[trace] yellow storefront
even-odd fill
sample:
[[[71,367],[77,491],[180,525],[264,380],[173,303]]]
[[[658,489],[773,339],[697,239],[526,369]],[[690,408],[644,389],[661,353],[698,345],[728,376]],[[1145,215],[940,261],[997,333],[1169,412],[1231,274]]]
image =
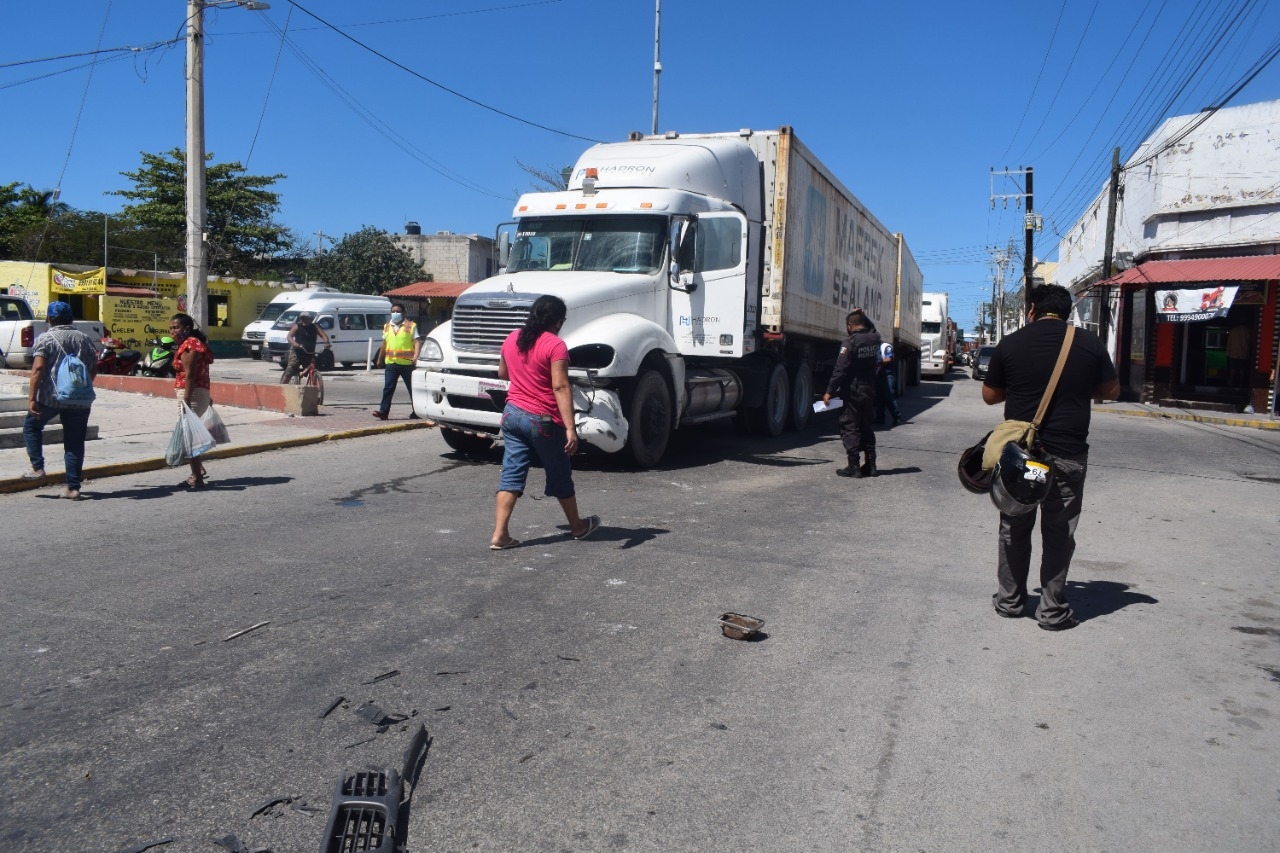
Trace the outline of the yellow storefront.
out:
[[[101,320],[110,334],[128,348],[141,349],[149,339],[168,333],[168,320],[174,313],[187,312],[186,274],[110,268],[0,261],[0,292],[25,298],[39,318],[44,316],[50,301],[69,301],[77,319]],[[242,328],[257,318],[273,297],[286,291],[300,289],[305,285],[210,276],[208,280],[208,326],[205,330],[218,356],[237,356],[243,354],[240,343]]]

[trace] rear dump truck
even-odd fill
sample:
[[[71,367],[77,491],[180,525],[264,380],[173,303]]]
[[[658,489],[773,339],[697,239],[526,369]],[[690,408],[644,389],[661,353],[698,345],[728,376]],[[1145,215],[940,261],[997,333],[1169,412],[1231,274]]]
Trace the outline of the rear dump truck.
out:
[[[565,300],[569,316],[560,334],[569,347],[576,423],[580,439],[603,451],[625,453],[641,468],[661,462],[673,429],[734,417],[767,436],[805,427],[836,358],[850,308],[861,307],[886,339],[899,344],[899,365],[918,365],[921,275],[901,235],[889,232],[786,127],[773,131],[644,137],[589,148],[577,162],[566,191],[522,195],[515,209],[516,221],[499,230],[500,274],[474,285],[458,298],[452,319],[433,330],[424,344],[413,378],[415,410],[438,423],[449,446],[462,451],[483,451],[499,436],[507,383],[496,378],[500,347],[507,334],[522,325],[535,298],[547,293]]]

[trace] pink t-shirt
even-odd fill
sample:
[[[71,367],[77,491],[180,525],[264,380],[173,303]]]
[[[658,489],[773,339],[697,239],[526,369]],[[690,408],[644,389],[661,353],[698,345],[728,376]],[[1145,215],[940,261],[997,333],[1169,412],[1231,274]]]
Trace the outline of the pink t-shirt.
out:
[[[566,343],[553,333],[544,331],[527,353],[521,353],[516,345],[520,332],[519,328],[508,335],[501,348],[501,355],[507,367],[509,382],[508,401],[521,409],[534,414],[550,414],[556,424],[564,426],[559,413],[551,381],[551,364],[555,361],[568,361],[568,351]]]

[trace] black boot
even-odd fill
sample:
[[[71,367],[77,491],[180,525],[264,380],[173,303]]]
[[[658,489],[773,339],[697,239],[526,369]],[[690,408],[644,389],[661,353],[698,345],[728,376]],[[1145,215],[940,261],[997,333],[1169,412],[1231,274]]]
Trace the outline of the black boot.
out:
[[[836,474],[841,477],[861,478],[863,475],[859,466],[857,453],[848,453],[847,458],[848,464],[846,468],[837,469]]]
[[[874,477],[878,476],[876,465],[876,450],[867,450],[865,453],[866,460],[865,464],[861,466],[860,471],[861,476],[866,477]]]

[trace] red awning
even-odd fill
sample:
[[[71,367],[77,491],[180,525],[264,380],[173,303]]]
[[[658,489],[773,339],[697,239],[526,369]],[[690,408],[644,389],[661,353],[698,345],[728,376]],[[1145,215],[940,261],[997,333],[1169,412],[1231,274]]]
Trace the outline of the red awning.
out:
[[[472,285],[468,283],[431,282],[418,282],[385,292],[383,295],[392,298],[455,298]]]
[[[1222,281],[1264,281],[1280,279],[1280,255],[1263,255],[1257,256],[1212,258],[1184,260],[1147,261],[1095,285],[1124,286],[1141,286],[1150,284],[1202,283]]]

